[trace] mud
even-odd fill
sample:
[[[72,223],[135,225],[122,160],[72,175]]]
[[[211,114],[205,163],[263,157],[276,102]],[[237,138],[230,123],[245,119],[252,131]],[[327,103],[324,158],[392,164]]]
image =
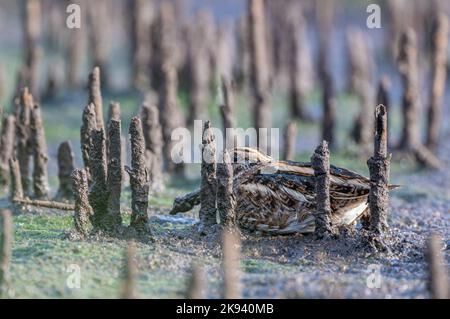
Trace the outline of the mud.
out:
[[[404,185],[401,189],[391,193],[388,221],[391,230],[385,234],[383,240],[389,247],[389,252],[376,252],[367,245],[367,238],[360,226],[353,232],[342,233],[335,239],[316,240],[313,235],[281,237],[270,237],[243,232],[241,236],[242,248],[242,256],[241,265],[245,265],[241,279],[244,287],[243,296],[247,298],[430,298],[427,288],[428,272],[425,258],[426,242],[431,233],[437,233],[443,238],[442,253],[448,269],[450,258],[449,234],[450,226],[450,180],[448,170],[432,172],[420,172],[404,176],[393,176],[395,182]],[[202,236],[198,231],[196,219],[179,215],[172,218],[163,215],[150,218],[151,225],[167,225],[172,230],[161,232],[155,232],[154,240],[166,250],[182,254],[188,257],[171,261],[171,271],[187,271],[188,261],[194,258],[220,258],[220,226],[214,226],[206,236]],[[219,275],[217,265],[208,263],[204,268],[207,278],[211,281]],[[207,297],[214,298],[219,297],[219,291],[209,288],[207,292]],[[440,152],[441,158],[450,154],[448,146]],[[379,271],[380,275],[378,283],[372,275]],[[446,162],[447,170],[450,163]]]
[[[311,235],[304,236],[274,237],[245,232],[241,233],[241,281],[243,288],[243,297],[249,298],[430,298],[427,287],[428,269],[425,258],[426,242],[431,233],[437,233],[443,240],[440,248],[448,269],[450,261],[450,159],[450,145],[441,144],[439,155],[444,167],[442,171],[423,171],[400,173],[392,170],[391,183],[403,185],[400,189],[391,191],[388,220],[390,230],[383,240],[389,245],[390,251],[385,253],[374,252],[366,243],[366,238],[360,230],[361,226],[355,232],[343,233],[336,239],[317,240]],[[206,235],[200,235],[198,224],[198,209],[185,215],[169,216],[170,207],[151,205],[148,210],[151,235],[142,235],[127,227],[121,227],[115,237],[98,233],[89,235],[84,241],[91,242],[112,242],[119,246],[134,238],[139,248],[149,251],[144,272],[155,272],[162,269],[177,278],[188,278],[194,261],[204,269],[204,293],[207,298],[217,298],[221,296],[220,283],[220,267],[221,253],[220,226],[210,227]],[[69,213],[53,210],[24,207],[20,214],[52,216],[66,215]],[[80,240],[66,235],[71,229],[66,229],[57,240]],[[371,275],[380,270],[379,289]],[[124,219],[129,217],[129,207],[123,204],[122,215]],[[7,200],[0,200],[0,207],[9,206]],[[177,291],[184,292],[187,287],[177,286]]]

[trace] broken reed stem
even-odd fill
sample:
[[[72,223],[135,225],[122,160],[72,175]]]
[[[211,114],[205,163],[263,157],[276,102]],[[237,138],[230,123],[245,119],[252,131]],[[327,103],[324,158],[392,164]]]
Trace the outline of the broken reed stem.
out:
[[[378,88],[377,97],[377,101],[378,105],[384,105],[386,108],[388,116],[388,120],[389,118],[389,111],[390,99],[389,92],[391,85],[390,79],[387,75],[383,75],[380,79]]]
[[[148,214],[147,214],[149,195],[149,183],[148,174],[146,169],[145,156],[145,140],[143,135],[141,121],[138,117],[134,117],[131,122],[129,130],[131,141],[131,167],[125,167],[126,170],[130,177],[130,182],[132,194],[132,205],[131,226],[138,230],[142,230],[146,229],[148,222]]]
[[[10,181],[10,197],[12,201],[16,200],[21,199],[24,197],[24,193],[22,183],[20,168],[18,160],[15,158],[11,158],[9,159]]]
[[[427,148],[421,143],[420,139],[419,98],[418,70],[417,55],[417,40],[414,30],[410,29],[401,35],[400,43],[399,64],[398,68],[402,77],[404,91],[403,100],[403,125],[402,134],[398,148],[403,151],[412,153],[418,163],[422,166],[435,169],[441,168],[441,164],[438,158]]]
[[[223,290],[222,297],[225,299],[242,299],[242,287],[240,281],[240,247],[241,243],[236,231],[227,229],[224,229],[222,233],[222,262],[223,284]]]
[[[88,194],[88,188],[87,175],[85,169],[75,169],[72,174],[72,187],[74,191],[75,206],[74,207],[74,223],[76,231],[82,236],[84,237],[88,235],[89,229],[88,231],[89,219],[92,214],[92,208],[89,203]]]
[[[329,56],[331,44],[331,38],[333,27],[335,7],[333,1],[325,0],[316,0],[315,3],[315,10],[317,22],[317,27],[319,40],[318,57],[317,63],[318,73],[318,77],[321,82],[324,87],[324,83],[327,79],[329,71],[330,65],[329,60]]]
[[[7,297],[8,293],[11,288],[10,275],[9,270],[11,261],[13,240],[13,219],[11,211],[2,209],[0,212],[0,298]]]
[[[26,0],[25,5],[24,30],[25,64],[27,77],[26,84],[34,95],[38,94],[39,60],[39,50],[38,43],[41,30],[41,0]]]
[[[151,24],[150,31],[150,46],[152,53],[150,61],[150,80],[153,91],[160,92],[162,87],[163,60],[172,59],[173,40],[175,36],[173,31],[174,31],[173,25],[174,13],[173,2],[166,4],[162,2],[162,6],[157,7],[155,21]],[[165,49],[170,55],[169,57],[164,55]],[[171,10],[169,18],[166,13]],[[168,6],[172,6],[172,8],[167,9]],[[171,21],[166,21],[168,19]]]
[[[28,54],[37,44],[41,29],[41,0],[26,0],[25,6],[24,25],[24,36],[26,52]]]
[[[31,118],[30,122],[31,130],[31,141],[33,152],[33,161],[34,165],[33,176],[33,181],[34,197],[40,199],[45,199],[49,196],[48,173],[48,152],[41,110],[40,105],[35,105],[31,111]]]
[[[87,24],[88,31],[87,33],[89,42],[90,56],[93,66],[98,67],[101,71],[103,75],[101,83],[104,87],[108,87],[109,79],[107,72],[108,70],[107,66],[108,48],[107,44],[108,40],[107,33],[111,27],[108,15],[108,1],[104,0],[99,0],[95,1],[91,1],[84,6],[86,10]]]
[[[224,144],[226,149],[233,149],[236,145],[234,135],[227,132],[231,132],[229,129],[235,128],[235,116],[234,112],[235,108],[234,101],[234,97],[232,85],[230,80],[224,76],[221,77],[220,97],[221,101],[219,106],[222,119],[223,128],[223,132],[225,132],[224,140]]]
[[[348,77],[349,75],[348,83],[349,91],[355,93],[361,97],[361,84],[365,85],[369,85],[373,79],[374,63],[367,39],[367,35],[361,30],[356,28],[350,28],[347,33],[347,47],[349,66]]]
[[[268,52],[266,37],[265,6],[263,0],[248,0],[248,20],[251,62],[250,73],[253,95],[254,126],[257,131],[261,128],[271,128],[271,109],[269,103],[270,80]],[[262,134],[258,134],[258,145],[261,150],[268,151],[268,136]]]
[[[403,98],[402,105],[403,125],[399,148],[403,150],[408,150],[420,143],[419,130],[419,104],[417,50],[417,40],[416,35],[413,29],[409,29],[404,33],[402,35],[400,41],[398,64],[399,71],[401,75],[403,84]]]
[[[26,86],[26,79],[27,75],[26,68],[27,67],[23,66],[17,71],[16,80],[12,102],[14,106],[14,114],[16,117],[16,119],[18,119],[20,110],[20,104],[22,93],[22,92],[26,87],[28,91],[28,89]]]
[[[125,170],[125,166],[127,162],[128,157],[127,156],[127,139],[125,136],[121,136],[121,150],[122,170],[122,184],[126,186],[129,186],[129,177]]]
[[[373,112],[371,110],[374,104],[373,101],[373,90],[370,83],[366,81],[362,81],[357,84],[356,89],[360,98],[362,105],[361,111],[359,113],[356,119],[355,124],[353,131],[353,137],[355,141],[360,147],[363,151],[367,152],[371,151],[367,149],[367,148],[370,143],[371,139],[371,134],[370,134],[373,130],[373,119],[370,114]]]
[[[207,120],[204,124],[202,140],[202,152],[201,175],[201,181],[200,208],[199,217],[203,226],[211,226],[217,223],[216,216],[217,211],[216,208],[217,183],[216,174],[216,150],[215,137],[211,129],[211,122]]]
[[[170,212],[171,216],[179,213],[187,212],[191,210],[196,206],[200,205],[201,199],[201,190],[199,189],[193,192],[192,192],[180,197],[176,197],[174,201],[173,206]]]
[[[9,164],[9,160],[13,155],[14,150],[15,132],[15,117],[12,115],[4,115],[2,122],[2,129],[0,137],[0,186],[8,186],[10,179]]]
[[[30,89],[30,92],[34,92],[32,93],[37,96],[38,94],[38,69],[41,51],[36,47],[33,47],[27,54],[27,63],[26,61],[27,66],[26,71],[27,69],[27,80],[26,82]]]
[[[388,23],[389,27],[388,28],[389,35],[390,36],[386,37],[385,44],[386,50],[389,54],[391,59],[395,59],[398,55],[398,42],[401,36],[402,29],[404,29],[407,23],[407,17],[402,13],[406,12],[408,16],[408,11],[405,7],[406,3],[394,1],[389,1],[385,4],[387,5],[387,10],[389,13],[388,18],[389,22]]]
[[[375,112],[376,127],[374,141],[374,155],[368,160],[368,164],[370,173],[370,188],[369,197],[370,219],[370,230],[376,235],[381,235],[388,229],[387,218],[389,207],[389,188],[388,188],[390,168],[390,155],[388,155],[387,126],[387,111],[385,105],[378,105]]]
[[[189,41],[188,48],[188,58],[189,78],[188,85],[190,113],[188,120],[188,124],[193,124],[195,120],[205,120],[207,117],[207,106],[209,98],[209,90],[211,71],[209,56],[210,57],[208,37],[209,32],[212,28],[211,18],[208,11],[203,10],[197,14],[194,25],[188,28]]]
[[[136,253],[136,247],[134,243],[129,243],[127,247],[124,255],[123,278],[122,288],[121,299],[138,299],[136,284],[138,274],[138,270],[135,259]]]
[[[174,144],[171,138],[171,135],[174,129],[177,128],[180,122],[178,119],[179,113],[176,94],[177,86],[176,69],[172,66],[169,65],[164,68],[163,83],[162,108],[161,121],[163,132],[163,137],[164,141],[163,148],[164,156],[167,167],[167,171],[170,173],[178,172],[182,173],[184,164],[174,164],[171,154]]]
[[[74,211],[75,207],[75,206],[71,204],[53,201],[38,200],[24,199],[15,198],[12,200],[14,204],[28,206],[32,206],[44,208],[54,209],[68,211]]]
[[[220,78],[233,79],[233,68],[234,64],[233,57],[233,37],[232,30],[230,25],[226,23],[219,25],[217,29],[216,34],[217,40],[215,41],[216,47],[214,54],[215,69],[213,75],[215,80]]]
[[[304,45],[304,37],[298,35],[303,33],[304,25],[304,17],[300,6],[295,3],[290,3],[286,9],[291,10],[287,18],[285,31],[287,32],[288,44],[289,49],[287,53],[289,62],[289,69],[288,67],[289,79],[290,103],[291,115],[295,118],[303,120],[311,120],[305,109],[305,98],[304,85],[302,82],[302,63],[301,59],[305,54],[301,55]]]
[[[72,173],[75,168],[75,160],[74,155],[70,141],[66,141],[61,143],[58,149],[57,160],[58,158],[58,166],[59,188],[55,199],[65,201],[70,201],[73,199],[72,178]]]
[[[16,124],[16,154],[19,165],[22,182],[21,182],[25,195],[29,195],[31,183],[30,170],[30,162],[32,153],[30,132],[30,122],[31,110],[34,106],[33,97],[29,92],[28,88],[23,88],[20,94],[20,101],[18,105]]]
[[[160,14],[158,34],[160,48],[159,57],[161,60],[158,67],[161,73],[162,86],[159,92],[161,92],[160,98],[161,102],[161,122],[163,133],[164,146],[163,147],[164,161],[167,165],[166,168],[169,173],[176,173],[180,175],[184,175],[184,167],[183,163],[175,164],[172,158],[172,152],[174,144],[171,138],[172,130],[182,126],[183,121],[179,107],[177,94],[178,86],[178,79],[176,65],[176,58],[174,54],[176,53],[176,31],[174,27],[176,23],[173,3],[167,1],[163,1],[160,6]]]
[[[121,124],[120,120],[112,119],[109,122],[108,131],[109,151],[107,175],[107,186],[108,192],[107,214],[104,221],[106,227],[112,229],[121,225],[122,224],[120,200],[121,196],[122,177],[122,173],[121,128]]]
[[[188,282],[186,294],[186,299],[203,299],[205,298],[204,293],[204,271],[202,266],[198,264],[193,264],[191,267],[191,271],[190,275],[188,279]]]
[[[387,75],[383,75],[380,79],[378,88],[377,97],[377,104],[380,105],[380,104],[385,106],[387,114],[387,141],[389,144],[390,138],[389,136],[390,132],[389,128],[390,110],[391,105],[390,101],[390,97],[389,93],[391,84],[390,81],[389,77]]]
[[[427,248],[425,256],[427,261],[428,267],[428,287],[430,294],[431,298],[436,299],[446,299],[450,298],[449,285],[449,280],[447,271],[445,265],[444,258],[442,254],[441,249],[442,243],[440,238],[433,233],[427,241]]]
[[[311,159],[312,167],[314,169],[316,198],[315,199],[316,205],[315,222],[316,226],[315,231],[316,236],[320,238],[332,234],[333,230],[331,220],[330,193],[330,163],[329,158],[330,154],[327,141],[323,141],[316,149]]]
[[[148,35],[154,18],[153,10],[155,9],[153,3],[143,0],[132,0],[130,5],[131,21],[131,54],[133,69],[133,85],[135,89],[142,89],[147,87],[150,83],[148,72],[148,67],[150,66],[151,56],[151,36]]]
[[[48,73],[46,88],[44,94],[43,92],[44,99],[49,100],[55,99],[55,98],[60,90],[62,85],[61,81],[61,77],[59,75],[61,74],[61,70],[60,67],[62,66],[55,61],[52,61],[49,67],[48,66],[48,70],[47,75]]]
[[[6,77],[4,65],[0,64],[0,100],[2,100],[5,98],[6,88]]]
[[[411,151],[416,160],[419,165],[432,169],[440,169],[442,168],[442,164],[441,162],[427,147],[420,143],[415,146]]]
[[[289,121],[286,125],[284,131],[284,146],[283,159],[287,161],[291,161],[294,160],[295,156],[295,147],[297,128],[295,122],[291,121]]]
[[[294,32],[298,37],[299,31],[299,25],[298,23],[300,19],[298,7],[294,9],[294,3],[289,3],[286,1],[280,1],[274,2],[266,1],[268,18],[269,41],[270,49],[270,58],[272,71],[275,77],[280,78],[290,77],[290,72],[292,69],[287,70],[286,65],[292,62],[289,50],[296,50],[292,46],[291,32]]]
[[[80,83],[80,70],[82,70],[83,57],[85,48],[84,33],[84,29],[71,29],[68,36],[67,59],[67,79],[69,87],[73,89],[79,87]],[[70,0],[72,4],[75,1]]]
[[[108,112],[108,123],[112,120],[120,120],[121,116],[121,108],[119,103],[115,102],[111,102],[109,105]]]
[[[92,146],[90,150],[89,161],[90,159],[90,171],[92,175],[92,183],[89,195],[89,201],[94,213],[92,217],[92,224],[98,228],[103,228],[108,223],[104,220],[107,215],[108,201],[107,185],[106,181],[107,175],[107,170],[106,147],[104,129],[100,129],[91,131],[91,136]]]
[[[427,120],[427,128],[426,145],[430,150],[434,151],[437,149],[442,117],[442,102],[445,90],[447,71],[447,49],[448,45],[449,23],[448,17],[444,14],[440,14],[434,22],[432,38],[433,43],[432,62],[432,81]]]
[[[335,140],[335,133],[336,111],[336,104],[334,94],[334,88],[331,76],[326,70],[323,76],[322,74],[324,87],[323,88],[323,112],[322,135],[322,139],[327,142],[330,148],[334,148],[336,143]]]
[[[145,140],[146,150],[145,154],[147,165],[147,169],[149,176],[151,190],[158,193],[163,191],[164,189],[162,166],[163,157],[162,155],[163,147],[162,128],[159,121],[159,109],[154,105],[150,105],[143,103],[141,111],[141,116],[143,132]]]
[[[64,23],[64,16],[63,14],[64,2],[68,3],[70,0],[66,1],[49,3],[47,6],[44,6],[44,10],[48,13],[48,21],[46,26],[44,26],[45,31],[44,31],[46,43],[51,51],[61,51],[64,49],[63,44],[66,34],[60,30]]]
[[[227,227],[232,227],[235,223],[235,207],[236,203],[233,191],[233,169],[231,160],[229,152],[226,149],[223,153],[223,158],[222,162],[217,164],[217,212],[218,210],[221,225]]]
[[[182,164],[175,164],[172,158],[172,151],[174,144],[171,138],[171,135],[173,131],[180,123],[177,118],[179,113],[176,97],[176,90],[177,86],[176,81],[176,69],[171,66],[167,66],[164,70],[163,85],[162,108],[161,124],[162,124],[164,144],[163,143],[164,160],[167,166],[167,171],[170,173],[183,173],[184,165]]]
[[[116,120],[120,121],[121,119],[121,108],[119,103],[115,102],[110,102],[108,109],[107,119],[106,138],[106,146],[107,158],[109,158],[110,141],[109,136],[109,127],[111,120]]]
[[[249,39],[248,20],[244,15],[237,20],[235,27],[237,31],[236,48],[237,53],[238,61],[236,61],[237,65],[237,69],[235,77],[239,88],[247,87],[249,79],[250,69],[250,50]]]
[[[91,138],[91,132],[97,129],[95,110],[95,105],[91,103],[85,107],[83,112],[82,119],[82,124],[80,130],[80,136],[81,152],[84,165],[88,179],[89,184],[90,186],[92,178],[90,168],[90,153],[92,141]]]
[[[94,67],[93,71],[89,75],[89,82],[88,86],[89,92],[89,103],[94,105],[96,124],[97,129],[104,128],[103,115],[103,105],[101,89],[101,76],[99,67]]]

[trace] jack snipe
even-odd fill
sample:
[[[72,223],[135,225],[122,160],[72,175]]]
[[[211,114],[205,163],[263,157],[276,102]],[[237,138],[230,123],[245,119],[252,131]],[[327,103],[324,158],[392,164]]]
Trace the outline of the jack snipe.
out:
[[[237,148],[232,151],[234,159],[234,193],[236,200],[236,222],[241,228],[273,234],[312,233],[315,227],[314,214],[316,208],[315,197],[314,172],[310,163],[306,163],[287,161],[274,161],[268,156],[253,148]],[[332,224],[339,227],[356,223],[368,210],[368,197],[370,186],[370,180],[363,176],[343,168],[331,166],[330,173],[330,195],[332,214]],[[199,190],[180,198],[176,198],[171,214],[188,211],[199,204]],[[393,184],[390,189],[396,188]]]

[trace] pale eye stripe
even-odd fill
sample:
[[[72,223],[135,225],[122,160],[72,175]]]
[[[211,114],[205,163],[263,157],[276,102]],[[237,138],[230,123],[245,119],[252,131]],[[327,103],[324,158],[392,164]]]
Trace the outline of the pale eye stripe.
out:
[[[299,174],[308,175],[314,175],[314,172],[312,168],[308,167],[303,167],[291,165],[286,165],[285,163],[277,162],[278,163],[273,163],[272,166],[281,172],[294,172]]]

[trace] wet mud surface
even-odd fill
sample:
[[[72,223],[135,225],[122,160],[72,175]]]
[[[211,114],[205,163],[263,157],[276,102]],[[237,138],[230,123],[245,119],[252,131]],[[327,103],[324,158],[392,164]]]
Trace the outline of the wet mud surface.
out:
[[[245,298],[429,298],[426,287],[427,269],[424,257],[426,239],[432,233],[437,233],[443,238],[442,251],[448,267],[450,259],[449,235],[450,223],[450,189],[449,162],[445,159],[450,157],[449,148],[443,148],[440,155],[446,165],[443,171],[422,171],[393,177],[394,182],[404,186],[400,189],[391,193],[389,223],[391,228],[385,239],[390,252],[377,252],[370,248],[363,233],[357,229],[352,231],[342,231],[337,239],[316,240],[313,235],[281,236],[275,237],[241,231],[241,237],[243,294]],[[187,278],[192,262],[203,263],[206,274],[207,298],[219,298],[221,281],[220,261],[221,257],[220,240],[220,226],[213,227],[205,234],[199,232],[198,209],[185,215],[169,216],[170,207],[149,206],[151,234],[137,235],[125,226],[118,236],[110,238],[96,234],[86,240],[93,245],[106,242],[122,247],[131,239],[137,239],[138,247],[147,254],[140,271],[145,275],[152,272],[170,274],[174,279],[173,284],[169,281],[167,289],[173,289],[176,296],[181,297],[184,290],[183,278]],[[48,210],[26,209],[18,214],[53,217],[68,216],[72,214]],[[71,230],[67,228],[54,241],[79,242],[78,238],[70,236]],[[3,207],[8,201],[2,200]]]

